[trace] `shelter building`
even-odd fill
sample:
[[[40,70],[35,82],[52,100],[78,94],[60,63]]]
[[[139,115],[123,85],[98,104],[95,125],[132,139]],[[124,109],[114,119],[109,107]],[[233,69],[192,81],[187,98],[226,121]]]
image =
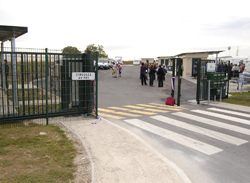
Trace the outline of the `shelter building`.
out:
[[[216,63],[218,63],[218,55],[219,53],[225,51],[223,50],[220,50],[216,51],[209,51],[191,52],[181,53],[174,56],[176,58],[182,58],[183,60],[183,67],[184,69],[183,74],[183,78],[185,78],[189,77],[194,76],[194,66],[197,59],[206,60],[207,60],[208,56],[211,55],[216,54]]]
[[[15,52],[15,39],[19,37],[28,32],[28,28],[27,27],[9,26],[4,25],[0,25],[0,35],[1,47],[1,51],[5,51],[4,48],[4,42],[8,40],[11,41],[11,52]],[[15,54],[11,54],[11,58],[12,78],[12,82],[14,97],[14,106],[16,106],[18,105],[17,96],[17,78],[16,74],[17,70],[16,64],[16,58]],[[5,67],[4,60],[6,59],[4,54],[0,54],[1,56],[1,66],[2,74],[0,74],[0,79],[1,81],[5,81]],[[1,82],[3,83],[3,86],[1,86],[2,89],[6,89],[6,85],[5,82]]]
[[[156,60],[153,58],[141,58],[141,64],[143,62],[144,63],[148,63],[149,64],[154,62]]]

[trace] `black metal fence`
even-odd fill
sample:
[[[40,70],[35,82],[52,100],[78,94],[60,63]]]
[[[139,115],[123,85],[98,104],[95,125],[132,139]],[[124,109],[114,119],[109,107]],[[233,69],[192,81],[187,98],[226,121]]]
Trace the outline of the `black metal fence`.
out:
[[[1,83],[0,94],[0,124],[26,120],[30,119],[47,118],[46,122],[48,125],[49,118],[73,115],[91,115],[94,110],[94,102],[95,92],[94,81],[88,80],[72,80],[72,72],[94,72],[93,67],[94,60],[91,51],[83,54],[68,54],[58,53],[61,51],[53,52],[45,49],[32,53],[30,49],[26,52],[21,52],[18,50],[15,52],[11,52],[7,50],[1,51],[1,56],[0,79]],[[7,60],[6,64],[3,60]]]

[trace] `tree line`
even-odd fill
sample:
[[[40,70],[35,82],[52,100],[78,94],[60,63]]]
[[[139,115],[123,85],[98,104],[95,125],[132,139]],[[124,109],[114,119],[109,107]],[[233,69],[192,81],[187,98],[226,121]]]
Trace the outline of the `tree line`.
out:
[[[88,51],[92,51],[94,55],[97,51],[99,55],[99,57],[108,58],[108,55],[105,53],[104,48],[102,45],[95,46],[94,44],[89,44],[84,51],[85,54]],[[83,53],[76,48],[77,47],[70,46],[66,46],[68,47],[64,47],[62,50],[62,53],[69,54],[79,54]]]

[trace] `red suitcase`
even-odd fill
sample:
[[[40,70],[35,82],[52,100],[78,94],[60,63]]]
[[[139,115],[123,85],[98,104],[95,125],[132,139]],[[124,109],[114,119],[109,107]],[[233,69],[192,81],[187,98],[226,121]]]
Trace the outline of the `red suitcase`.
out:
[[[167,97],[166,103],[165,104],[167,105],[174,106],[175,102],[175,99],[172,97]]]

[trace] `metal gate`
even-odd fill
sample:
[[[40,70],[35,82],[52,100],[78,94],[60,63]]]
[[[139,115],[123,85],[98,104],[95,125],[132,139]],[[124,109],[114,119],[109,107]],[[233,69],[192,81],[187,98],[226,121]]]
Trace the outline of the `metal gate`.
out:
[[[72,81],[72,72],[94,72],[93,67],[94,60],[91,52],[89,51],[83,54],[67,54],[52,52],[45,49],[34,52],[15,52],[1,51],[1,69],[0,78],[1,82],[0,95],[0,123],[6,123],[31,119],[46,118],[48,124],[48,118],[61,116],[74,115],[92,114],[94,110],[94,81],[84,81],[82,80]],[[3,64],[3,57],[7,62],[7,64]],[[7,72],[6,68],[10,68],[7,76]]]
[[[220,92],[221,92],[222,92],[222,97],[225,98],[229,97],[228,96],[229,86],[230,73],[230,69],[224,70],[219,70],[217,64],[216,66],[214,74],[220,76],[220,77],[215,78],[207,77],[211,75],[212,74],[207,72],[207,63],[215,63],[215,60],[203,60],[196,58],[198,59],[194,59],[194,61],[195,67],[192,68],[198,67],[197,68],[197,87],[196,98],[197,104],[204,100],[208,100],[209,96],[212,97],[218,98],[220,96]],[[210,81],[211,82],[215,84],[213,85],[209,86],[209,79]],[[230,63],[229,62],[226,66],[230,68]],[[219,91],[221,90],[221,86],[223,91]],[[218,82],[218,87],[217,85]],[[210,86],[210,91],[209,89]]]

